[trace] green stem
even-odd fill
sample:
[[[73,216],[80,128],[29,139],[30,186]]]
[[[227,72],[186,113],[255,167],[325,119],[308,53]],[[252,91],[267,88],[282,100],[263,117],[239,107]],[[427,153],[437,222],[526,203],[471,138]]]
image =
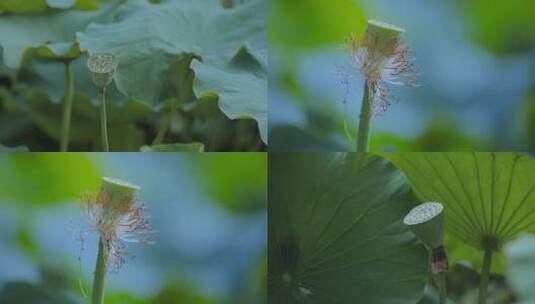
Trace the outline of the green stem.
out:
[[[63,108],[62,127],[60,145],[60,151],[64,152],[68,151],[69,140],[70,126],[72,108],[72,104],[74,91],[74,81],[71,67],[70,62],[65,62],[66,92],[63,103]]]
[[[106,255],[102,239],[99,239],[99,243],[98,252],[95,270],[94,277],[92,296],[92,304],[102,304],[103,302],[104,289],[104,285],[106,270]]]
[[[157,145],[162,143],[171,121],[171,114],[165,114],[163,118],[162,119],[159,129],[155,138],[152,143],[152,145]]]
[[[487,296],[488,284],[491,266],[492,260],[492,249],[490,249],[486,248],[484,254],[483,266],[482,266],[480,283],[479,298],[479,303],[482,304],[486,304],[487,302]]]
[[[446,304],[447,302],[447,297],[446,278],[446,271],[443,271],[437,275],[438,277],[439,297],[439,303],[442,304]]]
[[[109,145],[107,127],[107,123],[106,102],[106,87],[102,87],[102,92],[101,113],[101,133],[102,145],[104,152],[109,152]]]
[[[369,150],[368,143],[369,145],[369,136],[370,126],[372,114],[372,102],[367,81],[365,81],[364,87],[364,91],[359,119],[359,123],[357,141],[357,152],[368,152]]]

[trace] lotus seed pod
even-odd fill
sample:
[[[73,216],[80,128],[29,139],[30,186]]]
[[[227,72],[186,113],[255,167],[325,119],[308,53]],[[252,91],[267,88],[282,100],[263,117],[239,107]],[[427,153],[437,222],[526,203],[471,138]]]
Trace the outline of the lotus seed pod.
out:
[[[369,20],[367,24],[367,28],[364,40],[364,44],[366,45],[369,50],[374,52],[377,59],[385,59],[389,57],[395,53],[400,41],[400,35],[406,31],[401,28],[379,21],[373,20]]]
[[[117,69],[118,63],[115,58],[112,54],[102,53],[98,53],[96,54],[91,54],[88,59],[87,63],[88,69],[92,72],[93,80],[94,84],[98,87],[104,87],[110,84],[113,79],[113,75],[116,69]]]
[[[139,187],[119,179],[108,177],[103,177],[99,197],[99,202],[103,204],[103,209],[107,216],[114,218],[130,210],[131,206],[135,203],[134,193],[140,189]]]
[[[404,224],[408,225],[417,237],[430,249],[439,247],[443,245],[444,231],[443,232],[444,212],[443,205],[437,202],[426,202],[415,207],[407,214],[403,220]]]
[[[446,252],[443,246],[443,234],[444,210],[443,205],[437,202],[427,202],[414,207],[404,219],[403,222],[408,225],[417,237],[421,239],[424,244],[430,249],[431,255],[431,269],[434,274],[437,274],[447,270],[449,265]]]

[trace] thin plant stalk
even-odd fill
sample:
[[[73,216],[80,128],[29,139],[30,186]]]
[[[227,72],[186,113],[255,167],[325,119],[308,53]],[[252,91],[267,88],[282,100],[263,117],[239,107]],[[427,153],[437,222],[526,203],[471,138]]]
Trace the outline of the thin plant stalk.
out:
[[[152,145],[157,145],[162,143],[170,124],[171,118],[171,114],[167,113],[169,114],[165,114],[165,116],[163,118],[158,131],[155,138],[152,143]]]
[[[73,97],[74,91],[74,81],[70,62],[66,62],[65,65],[66,92],[63,103],[62,127],[61,132],[60,147],[60,151],[64,152],[68,151],[69,140],[70,128],[71,117]]]
[[[372,109],[372,102],[369,87],[366,80],[364,86],[364,91],[359,119],[359,123],[357,141],[357,146],[356,148],[357,152],[369,152],[369,136],[371,120],[373,112]]]
[[[92,295],[92,304],[103,304],[104,287],[106,270],[106,254],[102,238],[100,238],[99,243],[97,259],[95,268]]]
[[[488,284],[491,266],[492,260],[492,249],[486,248],[484,254],[484,258],[481,273],[480,285],[479,294],[479,304],[486,304],[487,302],[487,296]]]
[[[104,152],[109,152],[109,144],[107,128],[107,121],[106,100],[106,88],[104,85],[102,88],[101,115],[101,135],[102,145]]]
[[[439,303],[442,304],[446,304],[447,302],[447,297],[446,278],[446,272],[444,271],[437,275],[438,277],[438,283],[439,299]]]

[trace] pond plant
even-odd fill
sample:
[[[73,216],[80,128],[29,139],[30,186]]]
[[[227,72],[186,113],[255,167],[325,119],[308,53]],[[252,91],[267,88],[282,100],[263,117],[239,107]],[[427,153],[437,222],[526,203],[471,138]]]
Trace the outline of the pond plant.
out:
[[[349,87],[353,74],[358,74],[364,78],[364,84],[356,144],[356,152],[368,152],[371,122],[373,116],[385,113],[393,98],[388,85],[416,86],[416,69],[411,57],[411,49],[404,44],[401,36],[406,30],[377,20],[369,20],[365,34],[361,38],[354,34],[347,39],[346,44],[352,60],[348,68],[342,69],[343,82]]]
[[[3,1],[0,5],[0,118],[8,127],[0,135],[0,145],[33,151],[149,151],[161,149],[176,151],[262,151],[267,149],[267,66],[266,1],[151,1],[141,0],[123,1],[53,1],[29,0],[25,1]]]
[[[404,224],[408,225],[413,232],[424,244],[430,253],[431,272],[437,277],[437,283],[439,287],[439,294],[440,304],[445,304],[447,296],[446,283],[446,277],[445,273],[449,267],[446,252],[444,246],[444,209],[443,205],[437,202],[427,202],[414,207],[403,219]]]
[[[535,191],[535,159],[528,154],[478,152],[422,153],[383,153],[379,155],[352,153],[293,153],[289,155],[269,155],[269,196],[268,287],[269,303],[354,303],[356,299],[364,303],[447,303],[455,300],[461,303],[515,303],[517,295],[525,300],[533,299],[526,283],[531,282],[523,268],[531,265],[525,257],[535,250],[535,242],[520,237],[524,234],[535,233],[535,206],[533,202]],[[469,271],[472,284],[457,283],[460,267]],[[505,293],[496,299],[496,290]],[[504,282],[511,283],[512,290]]]
[[[108,152],[109,150],[109,144],[107,128],[107,120],[106,97],[106,88],[113,80],[113,76],[118,65],[117,61],[112,54],[100,53],[96,54],[90,54],[87,65],[92,74],[93,82],[97,88],[101,90],[100,119],[101,136],[103,151]]]
[[[125,246],[122,242],[149,243],[151,229],[148,219],[144,214],[145,208],[136,202],[136,192],[141,188],[125,181],[109,177],[103,177],[100,191],[95,195],[88,195],[84,200],[86,211],[93,228],[99,233],[99,240],[97,258],[94,274],[92,294],[92,304],[103,304],[104,290],[106,273],[112,271],[118,270],[121,265],[125,263]]]

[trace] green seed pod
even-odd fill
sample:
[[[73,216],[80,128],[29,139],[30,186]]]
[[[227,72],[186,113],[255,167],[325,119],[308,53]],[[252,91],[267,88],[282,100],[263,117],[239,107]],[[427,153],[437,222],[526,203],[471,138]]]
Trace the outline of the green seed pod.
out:
[[[88,59],[87,63],[88,69],[92,72],[93,80],[94,84],[99,88],[104,87],[108,85],[112,82],[114,73],[117,68],[118,64],[115,58],[112,54],[102,53],[95,54],[91,54]]]
[[[431,251],[431,268],[433,273],[439,273],[448,269],[448,261],[446,252],[443,246],[444,232],[444,210],[443,205],[437,202],[426,202],[415,207],[407,214],[403,220],[404,224],[408,225],[413,232],[425,245]]]
[[[426,202],[415,207],[407,214],[403,220],[404,224],[408,225],[415,235],[419,237],[428,248],[432,249],[443,245],[443,236],[444,234],[443,229],[444,213],[442,204],[435,202]]]
[[[103,209],[106,214],[112,218],[129,211],[131,207],[135,202],[135,192],[141,189],[137,186],[115,178],[107,177],[103,177],[99,197],[99,202],[103,204]]]
[[[405,32],[405,30],[396,26],[388,24],[384,22],[373,20],[369,20],[367,24],[367,28],[366,33],[364,39],[364,43],[368,49],[374,51],[376,59],[382,58],[386,59],[395,53],[400,41],[400,35]]]

